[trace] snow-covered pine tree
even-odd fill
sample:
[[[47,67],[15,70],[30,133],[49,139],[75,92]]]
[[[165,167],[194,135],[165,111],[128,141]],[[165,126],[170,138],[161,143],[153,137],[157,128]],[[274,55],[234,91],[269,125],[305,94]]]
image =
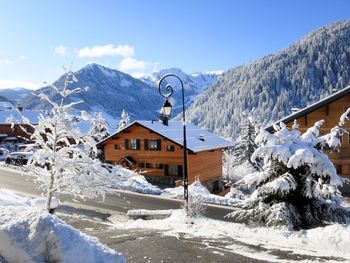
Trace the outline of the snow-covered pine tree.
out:
[[[130,120],[129,114],[124,110],[123,110],[121,115],[121,119],[120,120],[117,128],[117,132],[119,131],[129,124]]]
[[[101,113],[99,112],[100,113],[95,113],[91,120],[91,127],[88,133],[95,141],[96,143],[101,141],[109,136],[108,127],[108,123],[103,117]]]
[[[96,144],[97,143],[106,138],[109,136],[108,127],[108,123],[103,117],[101,113],[95,113],[93,117],[91,118],[89,114],[85,112],[84,116],[85,118],[89,118],[91,122],[91,126],[87,136],[91,136],[94,140]],[[99,160],[104,161],[104,154],[103,150],[99,149],[97,149],[97,153],[94,148],[92,148],[89,155],[94,158],[98,158]]]
[[[256,143],[255,144],[255,139],[258,133],[257,132],[257,124],[253,118],[252,117],[248,117],[248,118],[243,126],[242,125],[241,134],[237,140],[237,145],[234,147],[233,154],[235,157],[235,165],[239,165],[244,163],[247,162],[254,166],[256,165],[251,159],[252,156],[255,151],[258,147]]]
[[[81,133],[78,124],[77,119],[84,116],[71,115],[71,111],[72,107],[83,101],[77,101],[66,104],[66,99],[73,94],[79,93],[81,88],[69,89],[69,85],[77,81],[72,72],[67,69],[63,89],[60,89],[54,85],[50,86],[60,98],[59,103],[50,100],[46,95],[42,93],[38,95],[41,99],[45,100],[51,104],[52,108],[48,115],[39,117],[38,125],[34,126],[35,130],[31,138],[40,147],[29,160],[27,166],[29,173],[33,175],[40,184],[42,189],[46,192],[47,201],[46,206],[47,210],[51,212],[51,205],[52,197],[61,194],[72,194],[79,197],[86,198],[90,198],[100,196],[104,198],[105,194],[115,192],[110,186],[116,178],[113,174],[109,174],[107,170],[102,167],[99,160],[90,158],[89,153],[92,149],[96,152],[95,142],[94,138]]]
[[[332,129],[330,133],[319,137],[319,130],[324,122],[323,120],[317,122],[302,135],[295,124],[290,131],[283,123],[275,126],[276,131],[273,135],[263,129],[255,140],[260,146],[254,153],[251,159],[264,158],[264,171],[247,175],[239,182],[240,187],[256,189],[238,210],[228,215],[237,221],[270,225],[284,225],[292,229],[308,228],[336,222],[341,223],[349,222],[350,212],[341,207],[341,194],[338,188],[344,183],[345,179],[337,175],[335,167],[323,151],[338,151],[341,145],[340,138],[346,131],[343,126],[350,112],[349,108],[342,116],[338,125]]]
[[[232,148],[226,150],[223,154],[223,179],[231,183],[234,183],[241,179],[245,175],[261,169],[261,160],[252,161],[251,158],[254,152],[258,147],[256,143],[255,144],[255,139],[258,133],[258,126],[256,121],[252,117],[248,117],[241,129],[241,134],[236,141],[237,144]]]

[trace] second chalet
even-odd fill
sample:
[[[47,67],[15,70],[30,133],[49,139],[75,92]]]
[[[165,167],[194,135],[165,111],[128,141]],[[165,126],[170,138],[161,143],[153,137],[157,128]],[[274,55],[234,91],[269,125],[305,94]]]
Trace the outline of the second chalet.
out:
[[[104,156],[106,161],[114,164],[120,164],[133,170],[142,171],[144,176],[151,182],[158,185],[175,186],[176,182],[182,180],[183,174],[183,123],[180,121],[171,121],[166,125],[161,122],[155,121],[135,121],[121,130],[102,141],[97,145],[104,150]],[[222,153],[223,149],[234,145],[230,142],[192,124],[186,124],[187,133],[188,175],[189,183],[191,183],[197,178],[212,192],[217,192],[221,190],[222,166]]]

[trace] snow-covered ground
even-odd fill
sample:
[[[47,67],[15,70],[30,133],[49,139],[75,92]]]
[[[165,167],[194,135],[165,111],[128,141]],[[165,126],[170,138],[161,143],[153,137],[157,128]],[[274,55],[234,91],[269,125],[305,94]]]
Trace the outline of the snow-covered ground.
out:
[[[284,251],[287,253],[294,255],[298,254],[306,257],[310,256],[310,260],[298,261],[299,262],[319,262],[320,257],[328,258],[329,262],[333,259],[338,262],[350,262],[350,226],[337,224],[308,230],[296,231],[290,231],[282,228],[262,227],[252,227],[242,224],[221,221],[210,219],[203,217],[192,219],[187,218],[183,210],[174,210],[170,217],[162,220],[139,220],[124,222],[114,222],[114,227],[122,229],[154,229],[161,230],[164,235],[174,236],[197,237],[212,240],[222,240],[226,238],[236,242],[227,243],[226,250],[252,258],[274,262],[293,262],[289,259],[285,260],[265,251],[273,250]],[[264,248],[261,252],[249,249],[249,245]]]
[[[201,196],[204,202],[213,204],[217,204],[221,205],[230,206],[239,202],[239,200],[231,198],[226,198],[221,196],[215,195],[210,193],[208,189],[199,182],[201,181],[196,181],[189,185],[189,189],[188,190],[189,196]],[[183,186],[178,186],[180,187],[172,188],[168,188],[164,189],[161,195],[167,197],[178,199],[183,199],[184,191]]]
[[[32,206],[38,204],[42,204],[41,200],[35,202],[28,198],[20,197],[9,191],[0,189],[0,256],[9,262],[82,262],[86,263],[103,262],[111,262],[120,263],[125,262],[124,256],[104,246],[96,239],[83,234],[68,225],[54,215],[49,214],[41,207]]]

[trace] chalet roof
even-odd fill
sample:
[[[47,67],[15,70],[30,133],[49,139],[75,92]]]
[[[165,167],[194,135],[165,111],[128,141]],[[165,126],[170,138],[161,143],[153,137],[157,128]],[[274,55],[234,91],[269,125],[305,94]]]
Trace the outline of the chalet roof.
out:
[[[202,129],[192,124],[188,123],[186,126],[186,130],[187,148],[193,152],[198,152],[211,150],[230,147],[233,146],[233,143],[227,140],[212,133]],[[135,121],[128,125],[118,132],[110,136],[99,143],[99,145],[123,131],[136,124],[140,125],[168,139],[181,146],[183,146],[183,125],[182,121],[169,121],[168,126],[163,124],[157,121]]]
[[[302,109],[283,118],[273,123],[279,124],[278,123],[282,122],[286,124],[305,115],[325,106],[341,98],[346,95],[350,95],[350,86],[347,87],[323,99],[319,100],[319,101],[308,106]],[[273,125],[271,125],[265,128],[265,129],[269,131],[273,129]]]

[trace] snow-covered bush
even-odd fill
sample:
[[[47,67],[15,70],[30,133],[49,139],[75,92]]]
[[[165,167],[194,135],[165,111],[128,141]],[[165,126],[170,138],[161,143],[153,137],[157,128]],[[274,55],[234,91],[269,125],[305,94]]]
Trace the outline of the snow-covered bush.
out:
[[[198,194],[199,195],[190,195],[188,198],[188,202],[183,204],[183,208],[186,213],[187,216],[191,218],[195,218],[201,216],[205,213],[206,209],[205,199],[202,195]]]
[[[80,92],[80,88],[69,89],[70,84],[77,81],[75,77],[71,71],[67,71],[62,89],[54,85],[50,85],[60,99],[58,103],[50,100],[47,95],[40,93],[38,96],[52,105],[52,108],[48,115],[39,115],[38,125],[34,126],[34,131],[31,138],[39,148],[28,161],[27,167],[29,171],[36,179],[41,184],[41,188],[45,191],[47,199],[47,210],[51,212],[51,203],[52,197],[63,193],[70,194],[84,198],[90,198],[101,195],[104,199],[105,194],[115,192],[110,186],[116,178],[101,166],[101,161],[90,157],[91,152],[96,153],[95,140],[91,135],[82,134],[78,126],[80,118],[84,120],[87,118],[85,112],[81,112],[81,116],[71,114],[72,107],[83,101],[74,101],[66,104],[66,99],[70,96]]]
[[[347,119],[350,108],[342,116],[338,125],[332,129],[330,133],[319,137],[319,131],[324,121],[318,121],[302,135],[298,130],[296,123],[290,131],[285,124],[273,125],[276,131],[273,135],[262,129],[255,142],[261,145],[254,153],[251,159],[264,158],[264,171],[248,174],[238,183],[239,187],[244,189],[248,188],[255,189],[250,198],[246,200],[241,208],[229,215],[235,220],[251,223],[262,223],[268,225],[285,225],[291,228],[307,228],[335,222],[342,223],[349,222],[350,212],[341,207],[341,194],[338,189],[346,179],[338,176],[335,167],[323,151],[337,151],[340,147],[340,137],[347,131],[342,127]]]
[[[223,175],[224,180],[230,182],[230,183],[234,183],[240,180],[246,175],[250,174],[257,171],[255,166],[248,162],[244,162],[244,163],[233,166],[230,169],[230,173],[228,174]]]

